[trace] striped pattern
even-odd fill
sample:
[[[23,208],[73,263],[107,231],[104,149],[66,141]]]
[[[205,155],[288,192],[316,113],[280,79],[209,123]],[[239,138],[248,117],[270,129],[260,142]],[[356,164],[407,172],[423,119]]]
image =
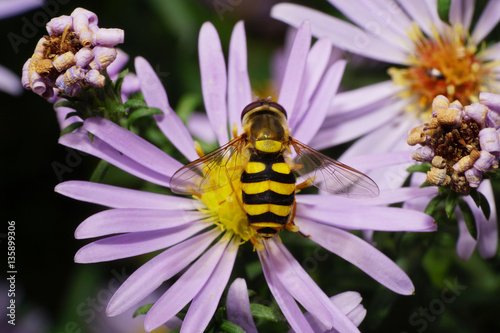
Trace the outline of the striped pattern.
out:
[[[282,154],[259,154],[253,152],[247,165],[241,177],[244,208],[247,214],[250,224],[262,237],[269,238],[276,234],[288,222],[290,215],[292,206],[294,202],[296,178],[286,163]]]

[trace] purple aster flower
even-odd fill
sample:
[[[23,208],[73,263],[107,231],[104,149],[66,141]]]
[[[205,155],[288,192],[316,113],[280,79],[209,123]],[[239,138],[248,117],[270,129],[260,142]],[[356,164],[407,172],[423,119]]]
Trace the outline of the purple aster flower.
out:
[[[124,32],[120,29],[107,29],[98,27],[98,19],[95,13],[82,8],[76,8],[69,17],[65,15],[52,19],[47,25],[48,36],[42,37],[37,44],[34,54],[25,64],[23,68],[22,83],[24,87],[50,100],[58,92],[70,97],[75,96],[82,88],[88,85],[101,88],[105,85],[105,77],[101,73],[117,58],[117,50],[113,47],[124,42]]]
[[[431,162],[431,167],[424,179],[415,174],[412,182],[418,186],[425,180],[429,184],[447,188],[460,194],[462,198],[472,211],[475,221],[477,235],[472,236],[469,229],[466,225],[464,216],[458,206],[455,210],[457,214],[459,230],[459,238],[457,244],[457,254],[464,260],[468,260],[477,242],[480,255],[487,259],[496,254],[498,241],[496,210],[491,185],[489,179],[483,179],[483,175],[498,168],[498,160],[500,155],[499,128],[500,95],[489,93],[480,93],[479,98],[480,102],[469,105],[463,106],[457,101],[451,103],[447,98],[441,95],[436,97],[432,104],[432,114],[430,120],[422,125],[414,128],[408,136],[408,144],[421,146],[412,153],[413,160],[424,162]],[[482,210],[468,194],[476,189],[485,196],[483,200],[487,200],[491,210],[490,216],[486,217]],[[427,204],[420,199],[416,202],[405,203],[406,207],[419,208],[423,210]]]
[[[388,1],[352,1],[332,0],[328,1],[344,14],[353,24],[306,7],[285,3],[274,6],[270,15],[295,27],[299,26],[304,19],[310,19],[313,36],[327,38],[338,48],[383,62],[398,65],[388,70],[391,80],[337,94],[330,107],[324,124],[311,143],[314,147],[323,148],[345,142],[365,135],[346,152],[345,157],[367,153],[406,149],[404,141],[407,130],[415,126],[418,117],[430,114],[432,98],[442,94],[451,100],[458,100],[464,105],[477,102],[478,93],[484,91],[499,92],[498,66],[500,42],[484,48],[482,41],[500,20],[500,2],[490,0],[471,31],[471,24],[475,1],[452,0],[448,19],[452,25],[440,21],[435,1],[392,0]]]
[[[228,320],[242,328],[245,332],[250,333],[258,332],[252,317],[247,287],[245,280],[241,278],[236,278],[229,288],[227,296],[227,312]],[[346,292],[330,297],[331,302],[336,306],[358,327],[366,315],[366,310],[361,303],[362,298],[358,292]],[[314,332],[338,332],[335,330],[330,330],[326,327],[317,319],[309,313],[305,313],[306,318]],[[289,330],[290,333],[295,331]]]
[[[71,181],[57,185],[56,191],[67,196],[113,208],[96,214],[85,220],[74,233],[77,238],[105,237],[86,245],[75,256],[75,262],[88,263],[115,260],[163,249],[165,250],[142,266],[127,279],[111,299],[107,309],[108,315],[115,316],[134,306],[163,283],[182,271],[182,275],[158,300],[145,316],[145,329],[150,331],[167,321],[191,302],[180,331],[203,330],[209,323],[229,278],[239,246],[253,246],[247,242],[252,235],[246,214],[238,204],[237,194],[226,187],[188,198],[133,190],[89,182]],[[417,211],[384,206],[389,204],[436,193],[435,188],[384,190],[377,199],[354,200],[330,195],[297,195],[296,226],[311,240],[354,264],[388,288],[400,294],[409,295],[415,291],[411,280],[395,263],[371,245],[344,229],[399,231],[433,231],[437,228],[432,217]],[[332,97],[331,91],[337,87],[341,78],[344,62],[330,64],[316,60],[332,48],[327,40],[320,39],[311,47],[310,25],[306,21],[298,30],[292,46],[278,100],[288,111],[291,135],[306,144],[312,140],[323,122]],[[203,97],[208,119],[221,146],[229,141],[228,129],[233,126],[241,132],[240,113],[252,100],[246,61],[246,43],[243,22],[234,27],[229,50],[229,57],[227,70],[218,34],[212,24],[206,22],[200,30],[199,51]],[[343,332],[358,332],[356,324],[327,297],[279,240],[275,237],[262,240],[262,247],[258,252],[270,289],[292,328],[298,332],[313,332],[312,326],[298,306],[297,301],[325,327]],[[183,165],[147,141],[104,118],[87,118],[81,128],[60,138],[60,143],[101,158],[131,174],[164,187],[169,187],[172,176]],[[134,63],[146,104],[164,111],[154,117],[159,127],[176,148],[190,161],[198,159],[196,145],[187,129],[170,106],[164,88],[150,65],[140,56]],[[346,162],[362,171],[408,162],[408,154],[404,152],[352,158]]]

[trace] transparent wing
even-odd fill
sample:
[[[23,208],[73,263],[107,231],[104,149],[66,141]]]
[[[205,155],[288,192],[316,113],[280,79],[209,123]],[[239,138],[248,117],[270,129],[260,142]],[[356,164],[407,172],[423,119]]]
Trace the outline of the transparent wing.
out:
[[[170,180],[170,188],[175,193],[185,195],[201,194],[227,185],[234,180],[241,177],[244,154],[241,153],[245,146],[245,139],[241,136],[232,140],[225,145],[202,157],[186,165],[177,171]]]
[[[342,195],[354,198],[365,198],[378,196],[379,192],[378,187],[374,181],[366,175],[321,153],[294,139],[290,138],[291,144],[297,155],[294,160],[295,168],[295,172],[309,181],[315,186],[322,190],[338,195]]]

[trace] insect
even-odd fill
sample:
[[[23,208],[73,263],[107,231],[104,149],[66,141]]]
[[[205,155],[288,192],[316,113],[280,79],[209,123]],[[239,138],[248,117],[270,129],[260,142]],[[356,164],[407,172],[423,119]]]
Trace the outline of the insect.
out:
[[[186,195],[199,195],[231,185],[231,191],[241,191],[241,206],[248,218],[249,225],[263,238],[271,238],[284,228],[294,231],[299,231],[293,222],[295,211],[295,193],[306,186],[313,185],[326,192],[353,197],[375,197],[380,192],[374,181],[362,173],[322,154],[293,138],[289,134],[286,110],[279,104],[266,99],[259,99],[245,107],[241,114],[243,133],[239,136],[234,132],[235,138],[225,145],[178,170],[171,179],[170,188],[174,193]],[[304,179],[303,183],[297,184],[297,177]]]

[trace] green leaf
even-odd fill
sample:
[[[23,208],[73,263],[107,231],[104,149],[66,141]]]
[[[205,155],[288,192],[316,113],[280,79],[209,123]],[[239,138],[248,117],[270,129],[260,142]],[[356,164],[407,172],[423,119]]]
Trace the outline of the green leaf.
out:
[[[445,205],[445,211],[448,218],[450,218],[453,212],[459,198],[456,192],[450,190],[449,192],[448,190],[448,195],[446,196]]]
[[[139,315],[145,315],[154,304],[155,303],[149,303],[151,304],[147,304],[140,307],[133,313],[133,318],[134,318]]]
[[[145,108],[141,108],[136,110],[129,116],[128,121],[128,127],[129,129],[136,120],[143,117],[146,117],[158,114],[163,114],[162,110],[161,110],[157,108],[151,108],[147,107]]]
[[[61,131],[60,136],[62,136],[68,133],[70,133],[74,131],[75,129],[80,128],[83,124],[83,122],[76,122],[69,125]]]
[[[449,13],[451,4],[451,0],[438,0],[438,12],[440,19],[444,21],[445,22],[449,22]]]
[[[139,108],[146,107],[146,103],[141,99],[136,98],[134,99],[130,99],[126,102],[124,103],[124,107],[127,108]]]
[[[68,119],[72,117],[73,116],[79,116],[78,112],[74,111],[76,112],[70,112],[66,115],[65,119]]]
[[[481,201],[480,206],[486,219],[489,220],[491,214],[491,210],[489,202],[487,198],[480,192],[478,192],[481,197]]]
[[[440,203],[444,198],[443,196],[439,195],[438,195],[432,199],[431,200],[426,207],[424,211],[424,213],[425,213],[432,216],[436,210],[436,209]]]
[[[426,162],[422,163],[413,165],[408,168],[407,167],[407,171],[411,173],[414,172],[421,172],[426,173],[430,170],[432,166],[430,163]]]
[[[272,309],[266,306],[260,304],[252,303],[250,305],[252,316],[257,319],[263,319],[269,321],[276,322],[280,322],[280,319],[276,315]]]
[[[459,199],[458,201],[458,205],[461,211],[464,220],[469,232],[474,239],[477,239],[477,228],[475,218],[470,207],[463,199]]]
[[[67,100],[64,100],[56,104],[55,105],[54,107],[56,108],[63,107],[67,107],[75,109],[75,105],[74,103]]]
[[[245,331],[239,326],[227,320],[222,320],[222,322],[219,328],[225,332],[232,333],[245,333]]]
[[[483,212],[483,213],[487,220],[488,220],[491,214],[491,210],[490,205],[486,197],[480,192],[476,190],[478,189],[471,189],[470,193],[469,193],[471,197],[474,201],[478,208],[479,206]]]
[[[109,169],[110,165],[107,161],[103,160],[101,160],[96,167],[91,176],[90,178],[90,182],[101,183],[104,178],[104,177]]]

